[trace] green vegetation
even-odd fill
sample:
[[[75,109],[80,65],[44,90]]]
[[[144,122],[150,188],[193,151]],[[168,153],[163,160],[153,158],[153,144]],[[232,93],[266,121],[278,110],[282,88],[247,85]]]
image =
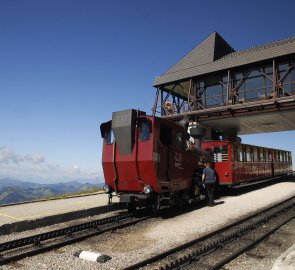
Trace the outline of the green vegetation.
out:
[[[66,197],[78,196],[82,196],[82,195],[94,193],[99,192],[103,190],[101,187],[94,187],[92,188],[75,192],[59,194],[54,194],[43,196],[38,199],[42,200],[59,199],[67,198]]]
[[[77,196],[97,192],[102,190],[102,184],[100,183],[95,184],[87,183],[81,183],[73,181],[65,183],[45,184],[34,183],[30,182],[26,182],[10,179],[0,179],[0,205],[7,204],[15,203],[19,203],[27,201],[34,201],[64,198],[71,196]]]

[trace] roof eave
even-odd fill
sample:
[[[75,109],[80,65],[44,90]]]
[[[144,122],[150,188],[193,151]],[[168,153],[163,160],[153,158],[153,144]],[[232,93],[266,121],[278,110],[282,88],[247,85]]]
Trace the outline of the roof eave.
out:
[[[191,78],[203,75],[225,70],[239,67],[247,65],[280,57],[295,54],[295,43],[291,43],[283,45],[266,49],[262,51],[255,51],[250,54],[246,54],[230,58],[227,58],[215,61],[211,63],[205,64],[200,66],[196,66],[188,69],[182,70],[172,73],[164,74],[156,78],[153,85],[154,87],[158,87]]]

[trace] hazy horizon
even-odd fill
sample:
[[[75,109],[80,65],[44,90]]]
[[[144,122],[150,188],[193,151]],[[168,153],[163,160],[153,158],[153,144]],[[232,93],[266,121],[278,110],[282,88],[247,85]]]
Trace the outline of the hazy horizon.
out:
[[[108,1],[54,0],[49,1],[29,0],[2,0],[0,4],[1,41],[0,46],[0,178],[9,177],[22,180],[58,182],[67,179],[103,179],[101,163],[102,140],[100,136],[99,124],[111,119],[112,112],[132,108],[151,113],[156,91],[153,85],[154,79],[166,71],[213,32],[217,31],[236,51],[275,41],[295,35],[293,14],[295,6],[295,1],[282,0],[279,7],[284,19],[278,19],[277,0],[259,1],[250,0],[245,2],[186,0],[141,1],[131,0],[120,1],[112,0]],[[291,150],[295,164],[295,146],[293,142],[295,131],[271,133],[242,136],[244,143]]]

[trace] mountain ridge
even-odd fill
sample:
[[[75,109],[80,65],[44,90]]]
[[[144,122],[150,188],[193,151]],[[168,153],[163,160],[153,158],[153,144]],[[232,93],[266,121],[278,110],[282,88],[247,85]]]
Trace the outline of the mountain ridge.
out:
[[[42,184],[35,183],[27,181],[22,181],[8,178],[4,178],[0,180],[0,205],[3,204],[16,203],[25,201],[36,200],[45,197],[65,194],[70,193],[81,192],[95,188],[101,187],[102,183],[98,182],[97,184],[87,183],[80,183],[76,181],[72,181],[64,183]]]

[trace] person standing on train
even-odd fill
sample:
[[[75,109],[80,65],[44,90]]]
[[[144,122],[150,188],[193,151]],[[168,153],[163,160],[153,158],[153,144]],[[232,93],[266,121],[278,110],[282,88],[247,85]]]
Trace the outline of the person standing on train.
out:
[[[214,193],[216,181],[216,175],[215,171],[211,168],[211,164],[210,163],[206,163],[206,167],[203,170],[202,178],[202,182],[205,186],[207,199],[208,206],[210,207],[214,206]]]

